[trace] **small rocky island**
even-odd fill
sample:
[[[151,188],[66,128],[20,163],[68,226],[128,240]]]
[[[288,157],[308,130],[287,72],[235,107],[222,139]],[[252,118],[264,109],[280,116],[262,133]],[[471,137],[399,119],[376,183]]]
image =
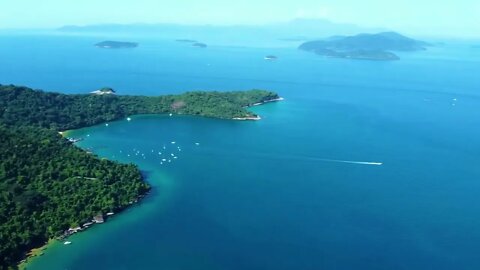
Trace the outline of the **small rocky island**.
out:
[[[205,48],[208,46],[204,43],[196,42],[191,45],[194,47],[201,48]]]
[[[194,43],[198,42],[196,40],[188,39],[177,39],[174,41],[184,43]]]
[[[393,51],[402,51],[404,52],[425,50],[429,44],[425,42],[412,39],[394,32],[385,32],[376,34],[361,34],[354,36],[335,36],[326,39],[306,42],[300,45],[299,49],[320,55],[333,58],[339,58],[363,60],[390,61],[400,59]]]
[[[134,48],[138,47],[138,43],[133,42],[129,42],[111,41],[102,41],[104,42],[100,42],[94,45],[96,47],[106,49],[115,49],[130,48]]]

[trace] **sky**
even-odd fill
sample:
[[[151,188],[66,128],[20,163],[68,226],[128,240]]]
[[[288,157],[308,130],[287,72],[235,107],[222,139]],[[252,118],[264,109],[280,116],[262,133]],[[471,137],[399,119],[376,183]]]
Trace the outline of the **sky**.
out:
[[[238,0],[234,1],[222,0],[70,0],[0,0],[0,28],[56,28],[65,25],[82,25],[108,23],[170,23],[193,24],[232,25],[244,24],[255,25],[289,21],[296,18],[308,18],[327,19],[334,22],[351,23],[366,27],[377,27],[421,35],[452,37],[480,38],[480,0],[325,0]]]

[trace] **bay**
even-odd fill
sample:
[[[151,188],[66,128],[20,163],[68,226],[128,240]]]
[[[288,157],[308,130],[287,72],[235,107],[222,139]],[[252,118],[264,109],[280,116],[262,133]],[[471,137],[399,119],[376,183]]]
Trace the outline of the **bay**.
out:
[[[480,53],[467,44],[453,43],[416,53],[400,54],[402,60],[395,62],[373,62],[326,59],[275,43],[269,48],[222,46],[213,45],[204,50],[146,36],[135,50],[100,50],[92,46],[100,37],[48,36],[0,36],[0,84],[12,83],[68,93],[86,93],[104,86],[112,86],[121,94],[155,95],[196,90],[240,90],[259,88],[277,91],[286,101],[251,108],[263,118],[255,122],[240,122],[184,116],[140,116],[71,132],[72,136],[86,138],[78,145],[102,157],[137,164],[154,190],[145,200],[103,224],[70,238],[71,245],[56,244],[28,265],[28,269],[398,269],[479,269],[480,234],[478,212],[480,130],[479,93],[480,83],[477,78]],[[262,59],[267,54],[278,55],[279,61],[267,62]]]

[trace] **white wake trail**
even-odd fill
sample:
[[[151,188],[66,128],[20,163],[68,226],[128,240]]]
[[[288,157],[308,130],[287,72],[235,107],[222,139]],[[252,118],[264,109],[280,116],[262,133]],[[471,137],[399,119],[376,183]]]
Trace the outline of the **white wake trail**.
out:
[[[317,157],[297,155],[274,154],[270,153],[252,152],[246,152],[238,151],[234,155],[250,158],[254,157],[258,158],[262,158],[282,160],[294,160],[301,161],[322,162],[339,163],[360,165],[377,166],[382,166],[383,162],[359,161],[348,160],[330,159]],[[221,151],[215,150],[211,148],[204,148],[204,150],[208,150],[210,152],[219,154],[227,152]],[[232,153],[233,152],[228,152],[231,156]]]
[[[381,162],[376,162],[358,161],[341,160],[327,159],[318,159],[316,160],[327,162],[345,163],[349,164],[366,165],[380,166],[384,164]]]

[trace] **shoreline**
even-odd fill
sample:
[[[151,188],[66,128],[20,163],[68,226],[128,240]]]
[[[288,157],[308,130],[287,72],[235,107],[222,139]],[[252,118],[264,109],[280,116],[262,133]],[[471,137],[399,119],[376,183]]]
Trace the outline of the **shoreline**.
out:
[[[245,106],[244,108],[246,108],[263,105],[268,103],[277,102],[285,100],[283,97],[279,97],[277,98],[271,99],[256,103]],[[258,121],[262,119],[260,116],[256,115],[255,116],[241,117],[236,117],[232,118],[232,120],[243,121]]]
[[[57,242],[57,240],[53,238],[51,238],[41,246],[36,248],[32,248],[32,249],[26,253],[25,258],[20,261],[17,265],[17,269],[22,270],[27,269],[28,266],[30,262],[34,259],[42,256],[47,249]]]
[[[254,103],[250,105],[243,107],[246,108],[263,105],[268,103],[281,101],[286,100],[282,97],[277,97],[279,98],[269,99],[265,100],[261,102]],[[256,116],[239,117],[235,117],[231,119],[233,120],[242,121],[258,121],[263,119],[258,115],[254,115]]]
[[[64,138],[67,138],[72,130],[63,130],[65,131],[61,131],[57,132]]]
[[[109,212],[103,215],[102,216],[102,221],[96,221],[95,218],[97,217],[93,217],[91,221],[83,224],[76,228],[70,228],[64,231],[62,235],[52,238],[51,238],[45,243],[41,246],[34,248],[30,249],[25,255],[23,259],[17,264],[17,268],[21,270],[26,269],[31,261],[39,257],[41,257],[48,248],[57,242],[62,244],[67,241],[69,237],[75,234],[87,231],[90,228],[97,224],[102,224],[108,222],[113,216],[121,213],[126,210],[132,206],[137,204],[149,194],[150,190],[147,191],[147,192],[138,196],[135,200],[131,201],[126,205],[118,209],[117,208],[117,212]]]
[[[243,121],[257,121],[261,120],[261,117],[259,116],[251,116],[249,117],[236,117],[232,118],[232,120]]]
[[[76,228],[70,228],[64,231],[63,235],[53,238],[49,239],[46,243],[36,248],[32,248],[29,252],[26,253],[24,258],[17,264],[17,269],[26,269],[31,261],[37,258],[42,256],[47,249],[52,245],[58,242],[60,243],[65,240],[70,236],[74,234],[79,233],[86,231],[91,227],[96,224],[100,224],[108,221],[113,214],[108,213],[105,215],[105,221],[101,222],[88,222]],[[115,214],[120,213],[132,206],[138,203],[149,194],[149,190],[145,193],[139,195],[136,199],[132,201],[128,204],[123,207],[119,208]],[[262,119],[260,116],[256,115],[255,116],[241,117],[235,117],[230,120],[243,121],[258,121]],[[282,101],[285,99],[282,97],[278,97],[278,98],[267,100],[257,103],[252,104],[244,107],[245,108],[262,105],[268,103]],[[67,138],[71,131],[76,129],[70,130],[58,131],[58,134],[64,138]],[[88,153],[89,152],[82,148],[82,150]]]
[[[256,103],[246,106],[247,108],[250,107],[262,105],[268,103],[281,101],[286,100],[282,97],[278,97],[278,98],[271,99]]]

